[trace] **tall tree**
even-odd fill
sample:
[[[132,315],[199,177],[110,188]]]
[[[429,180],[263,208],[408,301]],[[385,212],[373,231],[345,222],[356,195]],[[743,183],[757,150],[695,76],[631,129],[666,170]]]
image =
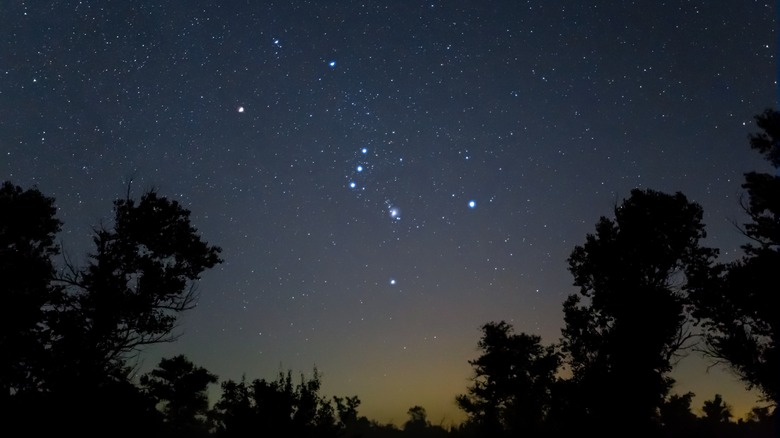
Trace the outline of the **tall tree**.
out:
[[[482,327],[483,335],[478,344],[482,352],[480,357],[469,362],[474,369],[475,375],[472,386],[468,390],[468,394],[460,395],[456,398],[458,406],[468,414],[470,424],[487,436],[498,436],[513,433],[539,433],[543,428],[550,408],[551,392],[560,360],[553,347],[543,347],[540,337],[523,333],[515,334],[511,325],[502,321],[487,323]]]
[[[151,191],[144,194],[138,202],[130,198],[117,200],[114,204],[115,218],[112,229],[98,229],[93,239],[96,247],[84,269],[74,267],[62,278],[68,289],[68,300],[61,308],[53,327],[57,335],[52,347],[58,358],[58,368],[62,373],[55,383],[87,385],[101,384],[100,380],[122,380],[126,378],[126,360],[144,346],[176,339],[172,334],[179,313],[193,307],[195,303],[195,284],[203,271],[221,262],[219,256],[220,248],[208,245],[190,223],[190,212],[177,203]]]
[[[634,189],[629,198],[616,208],[614,220],[602,217],[596,225],[596,233],[587,235],[585,245],[575,247],[569,259],[569,268],[580,291],[580,295],[571,295],[564,304],[563,348],[575,382],[579,411],[571,414],[588,419],[594,425],[617,424],[612,420],[619,418],[648,434],[657,427],[657,410],[662,404],[671,384],[668,374],[673,356],[684,344],[690,335],[686,328],[685,308],[689,279],[709,265],[716,251],[700,246],[699,242],[705,235],[701,208],[680,193],[672,195],[650,190]],[[624,432],[613,430],[604,432],[614,435]]]
[[[763,132],[749,136],[751,148],[762,154],[775,170],[775,174],[752,172],[746,173],[743,186],[749,199],[742,205],[751,220],[741,228],[751,242],[743,246],[745,254],[740,260],[717,266],[709,277],[693,295],[695,306],[694,315],[704,323],[707,350],[715,359],[726,364],[751,388],[758,388],[776,407],[780,401],[780,321],[780,314],[777,310],[777,271],[780,266],[780,160],[780,112],[768,110],[755,118]],[[777,426],[780,435],[780,417],[775,407]]]
[[[7,413],[11,422],[27,418],[34,412],[48,421],[25,425],[29,433],[74,432],[89,434],[133,435],[155,423],[154,404],[128,380],[126,359],[144,345],[169,340],[178,314],[194,305],[193,286],[203,271],[219,263],[219,248],[207,245],[190,224],[188,210],[152,191],[144,194],[138,202],[129,198],[115,202],[113,228],[97,230],[94,240],[96,248],[85,268],[69,265],[65,274],[55,272],[51,258],[60,252],[53,238],[60,229],[53,200],[33,189],[26,191],[7,182],[0,189],[0,272],[4,281],[3,290],[6,301],[0,320],[0,343],[4,353],[0,362],[0,386],[2,402],[11,408]],[[134,418],[133,424],[122,424],[129,418]]]
[[[2,283],[0,290],[4,302],[0,310],[0,399],[4,401],[13,394],[23,391],[35,389],[39,383],[40,367],[48,334],[44,321],[47,310],[61,298],[61,290],[50,283],[55,273],[51,258],[60,252],[54,240],[62,224],[56,217],[56,209],[53,198],[46,197],[36,189],[25,190],[6,181],[0,187],[0,276]]]
[[[67,263],[65,273],[55,273],[51,258],[60,252],[53,239],[60,227],[53,201],[36,190],[23,190],[6,182],[0,189],[0,269],[4,282],[2,291],[7,302],[0,319],[0,340],[3,353],[0,363],[0,401],[10,407],[9,422],[22,421],[34,412],[48,421],[24,424],[30,433],[45,434],[53,431],[131,436],[156,424],[158,416],[150,399],[129,381],[127,359],[145,345],[170,340],[178,314],[194,305],[194,285],[202,272],[220,262],[219,248],[206,244],[189,221],[190,212],[175,202],[149,191],[137,202],[129,197],[115,202],[115,219],[112,227],[96,230],[94,240],[97,247],[84,268]]]
[[[161,407],[167,428],[166,435],[180,437],[207,436],[208,426],[206,422],[209,407],[207,391],[209,385],[217,382],[217,377],[204,368],[196,366],[183,355],[178,355],[171,358],[163,358],[155,369],[141,377],[140,383]]]

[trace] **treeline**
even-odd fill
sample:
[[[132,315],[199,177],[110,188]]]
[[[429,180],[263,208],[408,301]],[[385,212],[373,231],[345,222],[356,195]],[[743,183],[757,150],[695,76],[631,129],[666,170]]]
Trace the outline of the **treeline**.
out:
[[[161,360],[157,368],[134,382],[131,361],[145,346],[170,340],[178,315],[195,304],[194,286],[202,273],[220,263],[220,248],[204,242],[181,205],[150,190],[137,201],[128,196],[114,202],[114,223],[94,230],[94,249],[83,267],[66,258],[59,269],[52,260],[61,254],[54,237],[61,230],[53,200],[34,189],[23,189],[6,181],[0,188],[0,275],[4,302],[0,310],[0,410],[6,431],[34,435],[215,437],[274,436],[318,437],[343,436],[477,436],[481,437],[540,436],[779,436],[777,403],[780,396],[780,352],[778,348],[777,271],[780,266],[780,175],[752,172],[745,174],[743,207],[750,220],[739,229],[750,239],[740,260],[719,264],[717,250],[700,244],[705,235],[702,208],[679,193],[667,194],[651,190],[636,190],[614,210],[614,218],[602,217],[582,245],[576,246],[567,261],[579,292],[565,299],[563,336],[556,342],[545,346],[538,336],[515,332],[506,322],[490,322],[482,326],[481,355],[472,361],[475,379],[456,403],[467,415],[467,422],[450,430],[429,423],[423,407],[413,406],[402,429],[376,423],[358,415],[358,396],[328,398],[320,394],[320,374],[294,379],[289,371],[272,380],[223,381],[220,400],[209,407],[207,389],[219,378],[181,356]],[[675,358],[696,348],[729,367],[746,385],[763,393],[768,406],[754,409],[749,419],[732,422],[728,406],[719,396],[704,403],[702,418],[691,413],[692,394],[674,394],[670,374]],[[780,167],[780,114],[770,109],[755,118],[763,132],[750,136],[750,146],[765,157],[777,171]]]
[[[139,389],[153,415],[149,417],[148,429],[170,437],[251,437],[265,434],[296,437],[399,437],[461,438],[513,436],[589,436],[581,430],[583,423],[572,423],[570,418],[538,416],[540,423],[534,431],[528,427],[527,420],[544,409],[545,403],[533,400],[534,394],[525,388],[516,392],[515,398],[505,396],[501,409],[506,409],[502,415],[504,429],[489,431],[484,426],[485,417],[447,428],[430,422],[423,406],[413,406],[407,411],[408,419],[400,426],[379,423],[359,414],[360,399],[356,396],[329,398],[320,394],[320,376],[315,368],[311,378],[301,374],[296,380],[290,371],[279,374],[275,380],[256,379],[251,382],[227,380],[221,383],[221,397],[211,408],[208,402],[208,385],[217,383],[218,377],[192,363],[183,355],[161,360],[157,368],[141,377]],[[611,423],[622,424],[622,436],[711,437],[771,437],[774,430],[770,407],[757,407],[744,419],[734,420],[731,409],[719,395],[703,403],[701,417],[693,414],[691,404],[694,394],[690,392],[682,395],[671,395],[663,401],[656,414],[657,428],[651,434],[616,417]],[[519,345],[529,340],[528,336],[512,334],[511,326],[503,322],[486,324],[481,344],[485,348],[526,353]],[[557,385],[565,385],[564,379],[550,385],[552,398],[546,403],[562,406],[571,401],[563,398],[556,399]],[[502,390],[508,396],[512,388],[521,389],[504,379]],[[517,405],[518,397],[526,397],[530,403],[524,406]],[[484,342],[489,339],[501,345],[487,346]],[[500,358],[508,360],[503,364],[518,363],[508,358]],[[503,376],[516,381],[518,376]]]

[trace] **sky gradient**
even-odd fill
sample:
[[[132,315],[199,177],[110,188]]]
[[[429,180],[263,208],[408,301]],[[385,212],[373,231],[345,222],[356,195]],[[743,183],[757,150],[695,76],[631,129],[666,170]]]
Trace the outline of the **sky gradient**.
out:
[[[224,379],[274,378],[280,370],[310,373],[314,365],[323,373],[325,395],[359,395],[361,414],[380,421],[404,422],[408,407],[422,404],[434,424],[461,421],[453,397],[466,391],[482,323],[504,320],[550,344],[559,338],[564,298],[575,291],[565,259],[634,187],[684,193],[704,208],[710,246],[719,248],[725,261],[739,255],[743,238],[732,223],[746,221],[739,205],[743,172],[770,169],[748,146],[747,135],[757,130],[752,116],[777,105],[777,9],[771,2],[630,1],[328,1],[80,1],[28,2],[13,0],[0,5],[0,178],[56,198],[64,230],[60,237],[65,252],[77,262],[84,262],[93,226],[111,222],[111,202],[130,189],[135,197],[151,187],[186,206],[205,240],[223,248],[224,263],[202,276],[199,306],[182,317],[177,343],[154,348],[141,358],[142,370],[155,365],[160,355],[182,354]],[[733,377],[693,355],[678,364],[676,392],[695,391],[694,408],[720,392],[739,416],[757,402]]]

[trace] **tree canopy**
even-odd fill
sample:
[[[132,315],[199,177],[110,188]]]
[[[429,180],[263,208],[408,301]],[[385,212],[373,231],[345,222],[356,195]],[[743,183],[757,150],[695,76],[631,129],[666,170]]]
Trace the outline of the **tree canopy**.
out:
[[[55,238],[61,227],[61,223],[56,217],[56,209],[53,198],[46,197],[36,189],[25,190],[6,181],[0,187],[0,276],[2,284],[4,304],[0,307],[0,352],[0,398],[5,399],[15,392],[36,389],[42,376],[36,375],[35,370],[40,368],[45,354],[45,339],[48,335],[48,328],[44,323],[49,306],[60,301],[62,290],[52,283],[55,273],[52,257],[60,253],[60,248],[55,242]]]
[[[140,384],[154,399],[162,411],[166,425],[168,435],[185,437],[204,436],[208,433],[207,419],[210,407],[207,392],[208,386],[218,381],[218,377],[204,368],[196,366],[183,355],[178,355],[171,358],[162,358],[157,368],[141,377]]]
[[[740,228],[751,241],[743,246],[745,255],[734,262],[716,265],[692,295],[695,306],[694,315],[703,323],[707,352],[715,359],[726,364],[751,388],[758,388],[767,399],[777,405],[780,400],[780,354],[780,314],[777,310],[777,271],[780,265],[780,139],[780,112],[768,110],[755,117],[761,132],[750,136],[750,147],[761,154],[775,168],[775,173],[746,172],[744,186],[748,198],[743,207],[750,220]]]
[[[4,281],[0,341],[3,354],[0,360],[0,381],[3,405],[15,413],[35,409],[54,421],[38,423],[34,427],[63,429],[65,422],[79,428],[89,424],[96,431],[126,415],[136,415],[153,421],[153,406],[130,380],[130,358],[146,345],[176,339],[172,334],[178,315],[195,304],[194,287],[202,272],[221,262],[218,247],[208,245],[189,221],[190,212],[177,203],[152,191],[144,193],[138,202],[128,197],[114,202],[114,220],[110,227],[95,229],[93,240],[95,248],[85,266],[78,266],[65,259],[65,269],[56,270],[53,258],[61,252],[54,240],[61,226],[53,200],[34,189],[25,190],[6,181],[0,188],[0,272]]]
[[[649,431],[656,424],[655,417],[671,385],[669,374],[673,355],[679,351],[690,337],[686,323],[686,292],[690,287],[688,281],[710,265],[716,252],[699,244],[705,236],[702,208],[679,193],[671,195],[656,191],[634,189],[629,197],[614,211],[615,219],[601,218],[597,224],[595,234],[589,234],[584,245],[575,247],[569,259],[569,266],[581,294],[570,296],[564,304],[563,350],[566,354],[577,390],[584,395],[578,398],[580,412],[586,412],[592,424],[608,424],[611,417],[620,416]]]
[[[67,300],[61,307],[53,327],[59,335],[52,346],[53,354],[67,359],[64,363],[74,364],[74,369],[59,368],[68,374],[64,380],[72,381],[74,374],[88,380],[98,376],[121,380],[126,359],[143,346],[175,339],[172,333],[179,314],[195,305],[195,283],[203,271],[221,262],[219,256],[220,248],[205,243],[189,220],[190,212],[177,203],[149,190],[138,202],[130,198],[117,200],[114,204],[115,220],[112,228],[97,229],[93,238],[95,248],[85,268],[70,266],[61,279],[68,289]]]
[[[515,334],[511,325],[503,321],[487,323],[482,328],[483,335],[478,344],[482,354],[477,359],[470,361],[475,373],[472,386],[468,388],[468,393],[457,397],[458,406],[468,414],[470,423],[479,430],[491,436],[516,433],[538,433],[547,419],[550,409],[552,395],[551,390],[560,361],[559,356],[552,347],[543,347],[540,336],[530,335],[525,333]]]

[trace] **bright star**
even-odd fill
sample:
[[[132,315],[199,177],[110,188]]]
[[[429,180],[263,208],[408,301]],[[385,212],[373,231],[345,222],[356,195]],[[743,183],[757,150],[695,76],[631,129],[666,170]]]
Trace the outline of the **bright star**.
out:
[[[354,182],[350,182],[349,185],[350,188],[354,188],[356,187],[356,183]]]
[[[396,284],[396,280],[394,279],[390,279],[390,283],[391,285],[395,285]]]
[[[357,172],[362,172],[364,169],[362,165],[358,165],[356,168]]]
[[[245,109],[243,106],[239,106],[237,109],[237,112],[242,113],[246,110]]]
[[[362,148],[361,151],[364,155],[365,154],[368,152],[368,149],[366,148]]]
[[[476,202],[474,200],[470,200],[468,203],[469,208],[474,209],[476,206]]]
[[[336,62],[337,61],[333,60],[328,63],[329,67],[334,68],[336,66]]]

